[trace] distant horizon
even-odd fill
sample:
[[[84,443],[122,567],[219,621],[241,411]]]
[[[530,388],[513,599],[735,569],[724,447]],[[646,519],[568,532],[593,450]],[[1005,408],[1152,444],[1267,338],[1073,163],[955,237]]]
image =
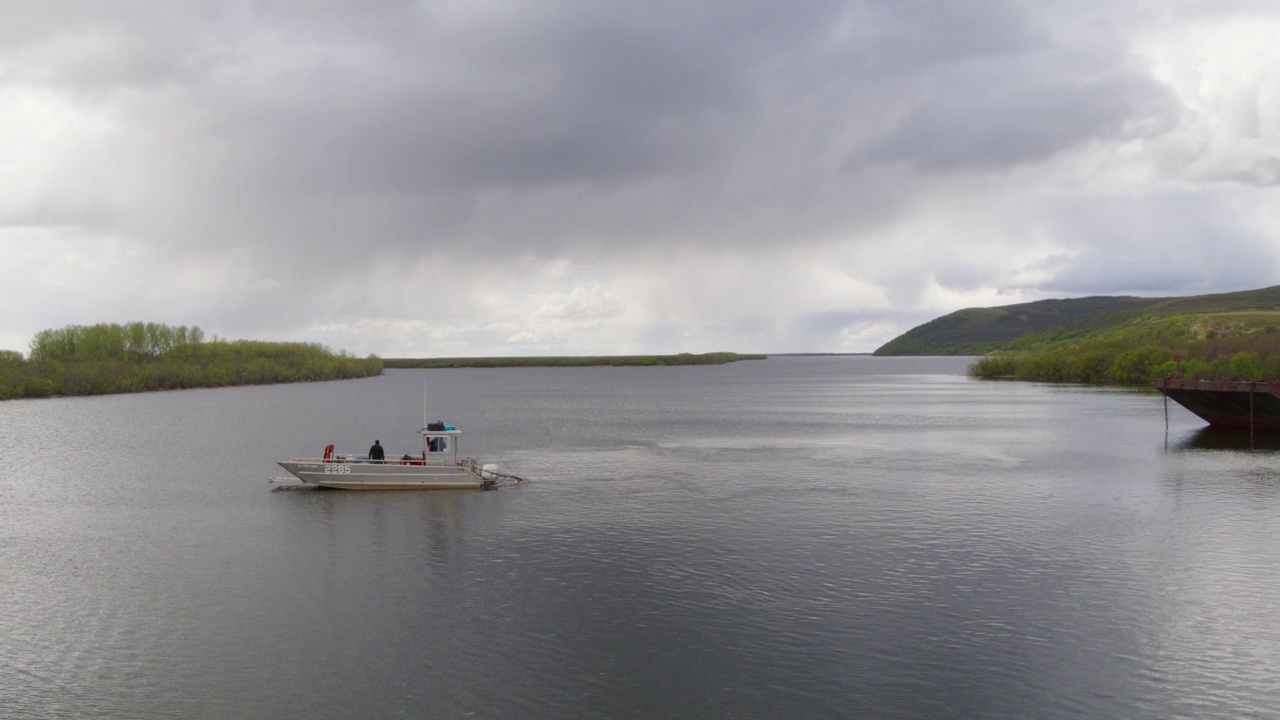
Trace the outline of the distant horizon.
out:
[[[266,342],[287,342],[316,343],[328,346],[334,350],[362,356],[375,355],[385,360],[431,360],[500,358],[505,359],[571,357],[610,357],[665,356],[684,354],[701,354],[719,352],[730,352],[745,355],[765,355],[774,357],[829,356],[872,356],[889,341],[869,350],[853,351],[808,350],[796,351],[770,352],[719,349],[713,350],[677,350],[665,352],[636,351],[632,352],[539,352],[518,354],[501,352],[465,354],[442,354],[394,355],[373,351],[358,353],[348,348],[338,347],[318,340],[266,338],[230,338],[217,333],[208,333],[209,338],[216,337],[225,340],[240,340]],[[992,309],[1030,303],[1081,300],[1112,297],[1151,300],[1197,297],[1205,295],[1227,295],[1260,292],[1280,288],[1280,284],[1261,287],[1229,290],[1219,293],[1191,293],[1147,296],[1135,295],[1089,295],[1070,297],[1056,297],[997,305],[958,308],[934,317],[927,318],[917,325],[904,329],[902,333],[891,340],[932,321],[963,310],[988,308]],[[25,356],[28,351],[0,347],[0,351],[17,352]],[[72,323],[72,325],[89,325],[102,323]],[[31,339],[23,346],[29,348]],[[55,328],[41,328],[38,332]]]

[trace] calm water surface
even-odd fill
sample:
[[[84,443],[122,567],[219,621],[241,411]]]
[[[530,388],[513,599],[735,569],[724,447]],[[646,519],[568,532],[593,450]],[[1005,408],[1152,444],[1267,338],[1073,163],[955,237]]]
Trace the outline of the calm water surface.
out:
[[[776,358],[717,367],[402,370],[359,381],[0,403],[0,716],[8,718],[450,718],[1280,718],[1280,452],[1271,440],[1216,436],[1175,405],[1166,430],[1161,396],[1123,390],[969,381],[965,359]],[[521,487],[490,492],[362,493],[270,489],[275,458],[319,454],[327,442],[360,453],[377,437],[392,456],[416,450],[425,381],[430,416],[464,428],[462,450],[530,479]]]

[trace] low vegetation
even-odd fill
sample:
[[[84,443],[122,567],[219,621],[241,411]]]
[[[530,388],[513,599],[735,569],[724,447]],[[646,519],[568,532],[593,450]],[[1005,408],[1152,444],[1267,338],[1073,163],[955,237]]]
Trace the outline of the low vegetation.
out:
[[[698,354],[611,356],[565,356],[513,357],[395,359],[382,360],[386,368],[444,368],[547,367],[620,366],[661,366],[722,364],[744,360],[765,359],[765,355],[742,354],[725,352]]]
[[[328,380],[378,375],[382,370],[382,361],[376,356],[357,358],[318,344],[206,339],[200,328],[135,322],[123,325],[70,326],[36,333],[27,358],[15,351],[0,351],[0,399],[65,395],[90,395],[176,389]]]
[[[974,377],[1056,381],[1142,383],[1177,374],[1187,378],[1218,380],[1280,380],[1280,311],[1225,312],[1161,317],[1147,315],[1119,326],[1090,332],[1065,332],[1061,330],[1029,335],[1007,344],[1007,349],[988,354],[969,367]]]

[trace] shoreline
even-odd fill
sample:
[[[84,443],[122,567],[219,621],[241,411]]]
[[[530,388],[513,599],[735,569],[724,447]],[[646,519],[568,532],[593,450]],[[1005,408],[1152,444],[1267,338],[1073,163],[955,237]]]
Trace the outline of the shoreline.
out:
[[[393,369],[484,368],[521,367],[628,367],[651,366],[718,365],[741,361],[766,359],[769,355],[718,352],[698,354],[684,353],[672,355],[567,356],[480,357],[468,358],[386,358],[382,360],[384,368]]]

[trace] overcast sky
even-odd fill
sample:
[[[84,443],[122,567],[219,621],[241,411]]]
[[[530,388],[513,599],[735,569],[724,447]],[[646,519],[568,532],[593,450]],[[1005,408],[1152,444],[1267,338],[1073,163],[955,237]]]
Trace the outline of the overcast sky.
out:
[[[288,0],[43,1],[3,3],[0,19],[0,349],[27,350],[32,334],[44,328],[139,320],[200,327],[221,337],[305,341],[382,357],[699,352],[867,352],[918,323],[966,307],[1098,294],[1171,295],[1231,291],[1280,284],[1280,15],[1276,0],[825,0],[603,3],[566,0]]]

